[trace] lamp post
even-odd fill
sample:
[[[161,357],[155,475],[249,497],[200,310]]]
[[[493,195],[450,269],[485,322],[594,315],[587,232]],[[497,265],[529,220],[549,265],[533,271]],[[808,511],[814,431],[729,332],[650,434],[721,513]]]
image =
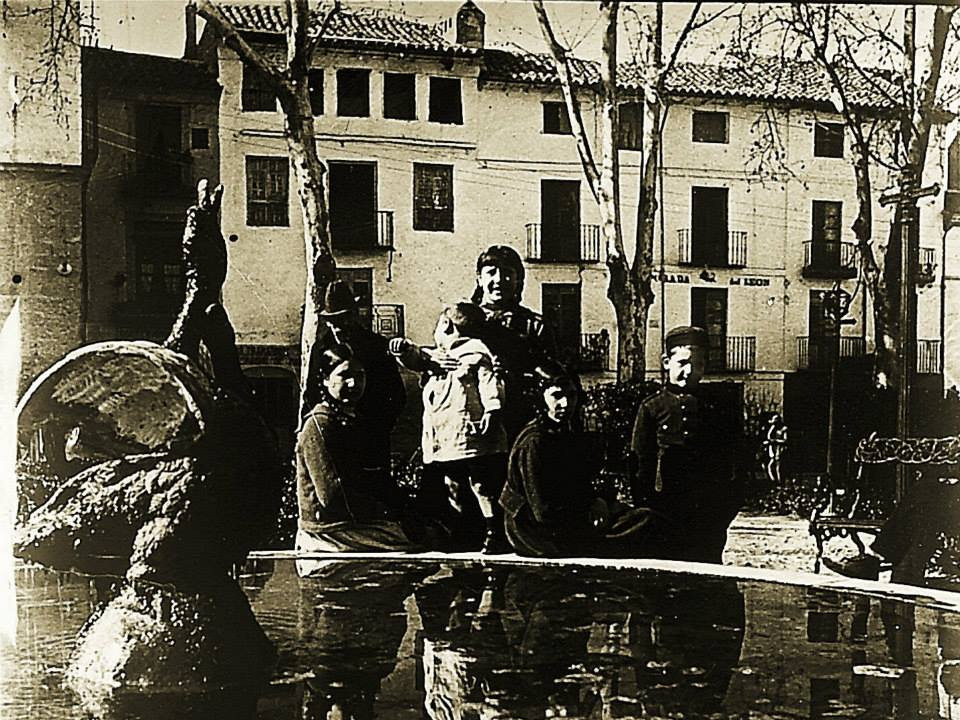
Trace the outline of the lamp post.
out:
[[[849,310],[852,299],[850,293],[843,289],[838,280],[832,288],[823,294],[823,305],[825,317],[829,319],[833,332],[833,344],[831,348],[829,393],[828,402],[827,453],[826,463],[827,475],[831,478],[835,478],[834,456],[835,412],[837,373],[840,357],[841,330],[843,321]]]

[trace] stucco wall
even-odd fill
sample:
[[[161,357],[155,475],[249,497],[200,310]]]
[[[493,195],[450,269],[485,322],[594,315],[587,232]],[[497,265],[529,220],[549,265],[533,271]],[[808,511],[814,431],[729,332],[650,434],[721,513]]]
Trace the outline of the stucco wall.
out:
[[[82,282],[83,272],[81,246],[81,179],[78,171],[35,168],[0,168],[0,216],[5,219],[0,225],[0,316],[5,317],[17,298],[21,298],[21,326],[22,346],[19,391],[23,390],[41,371],[82,342]]]
[[[4,5],[0,26],[0,147],[0,163],[31,163],[79,165],[81,161],[80,49],[78,43],[79,29],[72,23],[60,24],[64,3],[68,1],[8,0]],[[49,39],[52,24],[74,38],[74,42],[64,42],[58,59],[59,71],[57,84],[46,83],[31,89],[31,83],[41,80],[46,74],[40,63],[40,50]]]
[[[395,252],[340,254],[340,266],[374,268],[374,303],[402,303],[406,308],[406,333],[417,342],[428,342],[440,304],[471,293],[476,255],[491,243],[509,244],[525,256],[526,224],[540,221],[540,184],[543,179],[580,180],[581,224],[597,224],[600,218],[580,168],[573,137],[542,133],[541,102],[560,99],[559,89],[497,83],[477,84],[475,61],[458,60],[447,68],[427,59],[327,54],[317,61],[325,67],[325,114],[316,119],[320,156],[326,160],[376,161],[378,208],[394,212]],[[690,322],[690,290],[696,286],[728,289],[728,336],[756,336],[756,378],[776,381],[797,368],[797,338],[808,334],[809,291],[830,289],[834,281],[803,278],[804,243],[811,239],[813,200],[843,202],[843,241],[854,242],[851,226],[856,207],[855,182],[849,158],[814,158],[813,126],[817,120],[836,121],[837,116],[800,109],[781,109],[771,113],[783,143],[783,163],[794,172],[760,182],[749,159],[762,129],[759,104],[691,99],[670,107],[664,139],[664,266],[666,278],[684,281],[657,284],[648,337],[647,368],[659,367],[661,326],[660,303],[665,301],[667,327]],[[223,179],[229,191],[224,204],[224,233],[236,233],[241,240],[233,245],[225,298],[242,343],[295,344],[303,293],[303,243],[296,195],[290,190],[290,228],[251,228],[244,225],[244,154],[286,155],[277,114],[240,112],[240,63],[229,51],[221,51],[221,130]],[[678,231],[691,226],[691,188],[699,185],[729,188],[729,229],[747,231],[747,268],[711,268],[712,280],[700,279],[700,267],[678,265]],[[540,310],[542,283],[581,283],[583,333],[608,329],[616,345],[615,318],[606,296],[607,272],[602,263],[528,263],[524,304]],[[454,165],[455,232],[421,232],[412,230],[413,162],[436,162]],[[426,122],[428,76],[453,74],[462,78],[464,125],[447,126]],[[336,118],[335,67],[370,67],[370,118]],[[382,73],[387,70],[417,73],[418,121],[382,119]],[[621,152],[622,229],[628,255],[633,256],[641,158],[638,151]],[[728,144],[693,143],[691,137],[692,114],[698,109],[730,112]],[[857,324],[844,326],[843,334],[866,338],[868,352],[872,347],[872,311],[855,279],[842,282],[855,299],[850,312]],[[937,285],[921,290],[919,338],[939,338],[939,292]],[[940,266],[936,204],[922,214],[921,246],[934,248]],[[891,213],[875,206],[872,226],[879,245],[885,245]],[[580,104],[590,132],[596,132],[596,112],[586,96]],[[879,172],[874,178],[875,198],[892,182]],[[659,265],[661,241],[658,228],[654,256]]]

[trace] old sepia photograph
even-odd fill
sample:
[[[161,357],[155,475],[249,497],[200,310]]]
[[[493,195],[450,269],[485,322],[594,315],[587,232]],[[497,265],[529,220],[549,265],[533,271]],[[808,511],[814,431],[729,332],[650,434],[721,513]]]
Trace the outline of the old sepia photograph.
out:
[[[589,0],[0,0],[0,718],[12,720],[318,720],[761,719],[957,720],[960,716],[960,12],[958,3],[755,3]]]

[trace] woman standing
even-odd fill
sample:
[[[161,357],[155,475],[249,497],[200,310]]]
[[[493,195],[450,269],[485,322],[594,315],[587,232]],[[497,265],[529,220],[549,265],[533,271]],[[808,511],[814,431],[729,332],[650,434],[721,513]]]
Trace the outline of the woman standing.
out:
[[[483,310],[487,320],[485,340],[498,361],[505,385],[506,398],[503,413],[503,419],[509,442],[514,439],[526,423],[534,417],[536,404],[531,379],[534,369],[541,363],[555,358],[556,352],[553,334],[545,324],[542,316],[521,305],[525,273],[520,255],[510,246],[497,245],[489,248],[478,257],[476,268],[476,287],[470,299]]]
[[[311,552],[403,551],[415,549],[398,522],[402,497],[387,474],[378,468],[364,468],[361,462],[365,440],[357,425],[357,404],[365,392],[366,376],[364,369],[346,345],[331,345],[316,356],[322,399],[305,417],[298,434],[296,453],[299,517],[296,544],[298,550]]]

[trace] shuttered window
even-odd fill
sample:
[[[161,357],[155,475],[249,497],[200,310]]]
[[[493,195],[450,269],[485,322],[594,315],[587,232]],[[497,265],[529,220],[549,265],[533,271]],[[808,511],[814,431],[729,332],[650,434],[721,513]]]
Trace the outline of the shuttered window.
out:
[[[453,165],[424,164],[416,163],[414,167],[414,230],[447,231],[454,231]]]

